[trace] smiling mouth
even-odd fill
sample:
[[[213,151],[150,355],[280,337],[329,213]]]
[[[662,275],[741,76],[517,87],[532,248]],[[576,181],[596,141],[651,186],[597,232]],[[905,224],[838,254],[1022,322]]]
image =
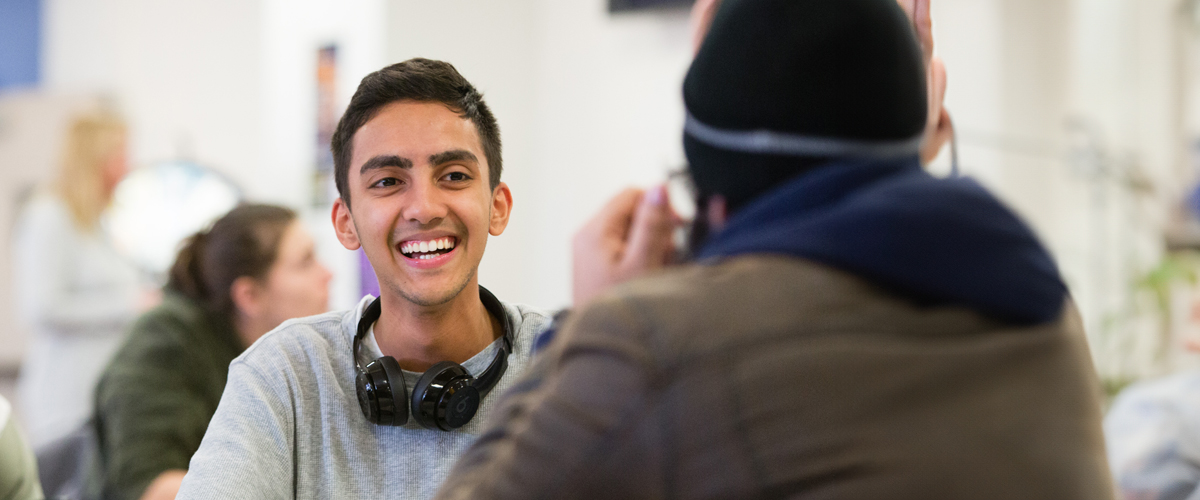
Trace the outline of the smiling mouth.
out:
[[[453,237],[444,237],[426,241],[411,240],[400,243],[400,250],[403,255],[408,258],[419,260],[431,259],[450,252],[457,245],[457,238]]]

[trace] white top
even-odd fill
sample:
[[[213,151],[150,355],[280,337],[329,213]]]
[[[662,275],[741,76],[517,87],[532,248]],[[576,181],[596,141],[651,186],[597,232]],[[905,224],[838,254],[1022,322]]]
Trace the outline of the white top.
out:
[[[476,439],[501,393],[517,381],[529,362],[534,337],[550,323],[547,314],[522,306],[504,305],[514,340],[508,368],[494,389],[482,401],[477,414],[467,425],[450,432],[420,428],[411,417],[406,425],[394,427],[372,424],[364,418],[357,400],[352,342],[359,318],[372,298],[367,296],[354,309],[287,321],[260,339],[231,363],[226,387],[200,447],[191,462],[177,499],[243,499],[432,498],[460,454]],[[476,377],[485,370],[495,355],[499,339],[461,365]],[[370,341],[360,356],[365,363],[379,354]],[[410,391],[419,374],[405,372],[405,383]]]
[[[1200,499],[1200,370],[1193,370],[1157,379],[1139,382],[1127,388],[1115,399],[1103,421],[1110,467],[1121,498],[1170,499]]]
[[[31,336],[18,384],[18,408],[34,449],[69,433],[83,423],[92,413],[95,385],[103,369],[118,346],[127,325],[135,316],[139,291],[137,270],[117,254],[100,228],[94,232],[82,232],[75,226],[64,203],[54,196],[41,195],[34,198],[22,212],[15,228],[12,259],[14,295],[18,314],[30,330]]]

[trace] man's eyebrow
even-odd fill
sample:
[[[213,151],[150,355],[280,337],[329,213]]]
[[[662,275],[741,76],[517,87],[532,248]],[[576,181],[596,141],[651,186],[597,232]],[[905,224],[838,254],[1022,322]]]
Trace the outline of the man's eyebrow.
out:
[[[363,164],[360,169],[360,175],[364,174],[370,170],[387,167],[398,167],[404,169],[411,169],[413,165],[412,160],[395,155],[380,155],[370,159]]]
[[[451,162],[460,161],[469,161],[478,163],[478,158],[472,152],[462,149],[457,149],[434,154],[429,157],[429,163],[432,165],[439,165]]]

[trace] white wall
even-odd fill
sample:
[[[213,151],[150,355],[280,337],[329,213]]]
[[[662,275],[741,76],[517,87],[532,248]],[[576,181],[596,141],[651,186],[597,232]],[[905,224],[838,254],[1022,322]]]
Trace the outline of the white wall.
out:
[[[570,303],[570,235],[610,197],[629,184],[647,186],[665,181],[667,172],[684,166],[681,137],[684,112],[680,88],[693,52],[686,10],[608,15],[605,0],[578,0],[570,2],[543,0],[539,52],[536,148],[537,236],[541,239],[534,249],[537,265],[533,271],[537,288],[527,291],[533,303],[546,307],[561,307]]]
[[[247,184],[258,187],[262,197],[293,206],[311,205],[312,179],[304,174],[314,171],[316,160],[316,61],[318,48],[333,43],[338,49],[336,89],[340,108],[344,107],[360,79],[384,63],[383,2],[379,0],[263,0],[264,14],[259,38],[263,51],[262,77],[256,88],[264,124],[258,134],[264,154],[261,164],[247,174]]]
[[[260,136],[262,118],[258,87],[263,66],[261,39],[262,10],[260,2],[217,0],[198,2],[164,2],[152,0],[45,0],[44,87],[53,90],[103,92],[113,96],[132,124],[132,161],[142,163],[187,156],[224,172],[247,187],[253,195],[268,190],[251,181],[263,158]]]
[[[263,121],[255,136],[263,152],[261,163],[244,175],[245,181],[256,198],[300,208],[316,241],[318,254],[334,273],[330,296],[330,308],[347,309],[357,301],[359,290],[357,254],[345,250],[336,239],[330,220],[330,204],[314,205],[314,178],[317,142],[316,60],[318,48],[333,43],[338,49],[336,88],[339,109],[344,108],[362,76],[380,68],[385,62],[384,13],[385,3],[381,0],[263,0],[264,15],[259,38],[262,47],[264,66],[257,88]]]
[[[939,0],[933,2],[937,51],[946,61],[950,77],[947,104],[958,126],[962,169],[990,187],[1030,222],[1054,255],[1083,315],[1099,368],[1106,374],[1144,375],[1158,368],[1147,365],[1144,352],[1131,357],[1127,350],[1147,348],[1143,340],[1157,335],[1152,305],[1133,287],[1163,256],[1163,233],[1169,209],[1191,179],[1183,165],[1184,143],[1180,100],[1177,2],[1164,0]],[[944,154],[935,170],[945,172],[947,160]]]

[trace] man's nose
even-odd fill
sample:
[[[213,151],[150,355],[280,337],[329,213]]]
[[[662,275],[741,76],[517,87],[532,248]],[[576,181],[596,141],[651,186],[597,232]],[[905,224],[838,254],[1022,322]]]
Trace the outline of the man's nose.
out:
[[[442,193],[430,182],[415,182],[409,190],[403,213],[405,219],[424,225],[434,222],[446,216],[448,209],[442,198]]]

